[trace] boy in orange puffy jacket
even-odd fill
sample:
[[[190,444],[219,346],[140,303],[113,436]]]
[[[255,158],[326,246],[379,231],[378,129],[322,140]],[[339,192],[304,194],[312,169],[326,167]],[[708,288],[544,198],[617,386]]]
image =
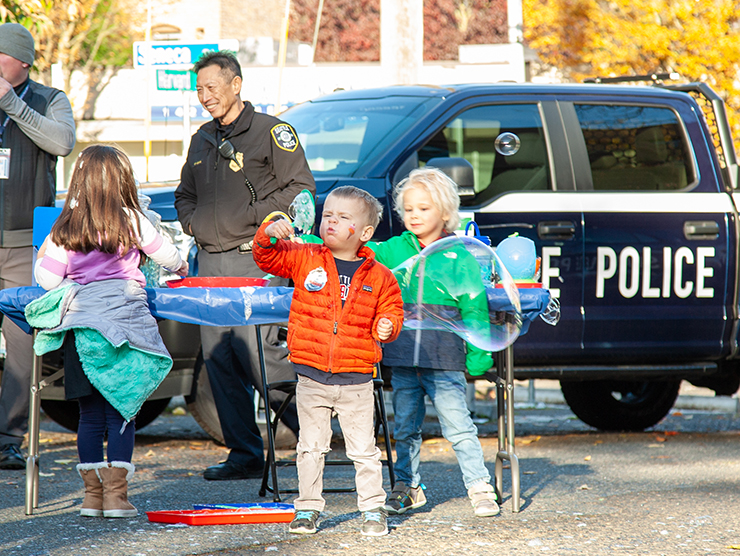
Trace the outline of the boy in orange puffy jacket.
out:
[[[294,280],[295,286],[288,326],[288,345],[297,375],[296,400],[300,429],[297,451],[299,494],[295,501],[296,515],[289,527],[291,533],[305,534],[316,533],[318,517],[326,504],[322,496],[324,457],[330,449],[332,412],[336,411],[344,435],[347,455],[355,464],[358,508],[363,515],[362,535],[376,536],[388,534],[385,509],[386,494],[383,489],[381,455],[375,441],[373,372],[383,355],[379,343],[394,341],[402,328],[403,310],[400,289],[391,271],[374,260],[374,253],[365,245],[372,237],[383,210],[379,202],[367,192],[352,186],[343,186],[331,192],[325,201],[320,228],[323,244],[306,244],[287,241],[294,233],[290,222],[283,220],[261,225],[255,237],[253,252],[255,261],[263,271]]]

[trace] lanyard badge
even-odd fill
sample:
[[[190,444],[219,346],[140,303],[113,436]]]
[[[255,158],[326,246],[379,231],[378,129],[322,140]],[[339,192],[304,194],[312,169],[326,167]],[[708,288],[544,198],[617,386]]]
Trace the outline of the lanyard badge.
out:
[[[5,148],[0,148],[0,179],[8,179],[9,176],[11,149]]]

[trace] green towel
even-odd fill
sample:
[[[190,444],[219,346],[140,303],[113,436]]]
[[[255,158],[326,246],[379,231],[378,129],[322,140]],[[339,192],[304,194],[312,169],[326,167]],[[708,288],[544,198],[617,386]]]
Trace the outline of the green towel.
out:
[[[142,404],[154,391],[164,379],[172,366],[172,359],[161,354],[148,352],[132,347],[126,341],[119,346],[114,345],[100,332],[91,328],[73,327],[75,334],[75,344],[84,372],[90,382],[121,415],[127,421],[133,419],[140,409]],[[68,328],[61,327],[64,313],[64,301],[72,286],[65,286],[50,291],[27,305],[25,312],[27,321],[33,327],[39,329],[34,345],[35,355],[42,355],[58,349],[62,346]]]

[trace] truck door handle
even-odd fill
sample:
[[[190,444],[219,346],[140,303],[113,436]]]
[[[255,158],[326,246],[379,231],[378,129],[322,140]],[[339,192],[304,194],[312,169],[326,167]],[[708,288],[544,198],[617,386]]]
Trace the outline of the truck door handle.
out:
[[[575,223],[568,221],[544,221],[538,223],[537,227],[538,237],[541,239],[555,239],[562,240],[573,239],[575,232]]]
[[[719,224],[715,221],[685,221],[683,228],[684,235],[687,240],[716,240],[719,236]]]

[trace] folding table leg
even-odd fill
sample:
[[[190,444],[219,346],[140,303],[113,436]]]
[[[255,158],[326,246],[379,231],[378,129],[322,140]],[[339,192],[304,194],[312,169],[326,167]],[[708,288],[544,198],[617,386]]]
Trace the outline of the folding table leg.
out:
[[[26,515],[33,515],[33,509],[38,507],[39,493],[39,431],[40,409],[40,392],[39,384],[41,379],[42,357],[34,355],[31,375],[30,388],[29,418],[28,422],[29,426],[28,454],[26,462],[26,484],[25,511]],[[33,330],[33,339],[35,340],[37,332]]]
[[[513,369],[513,346],[508,346],[505,351],[498,353],[496,364],[498,377],[502,380],[497,381],[498,447],[495,464],[495,489],[500,502],[502,500],[503,482],[503,461],[508,460],[510,464],[512,491],[512,512],[520,512],[520,478],[519,461],[515,451],[514,409],[513,402],[514,398]]]
[[[267,464],[264,469],[262,486],[260,490],[260,496],[264,496],[266,490],[268,469],[272,476],[272,482],[273,502],[281,502],[278,485],[274,438],[276,431],[273,427],[273,419],[271,419],[271,412],[270,399],[266,369],[261,329],[260,325],[255,325],[261,376],[263,387],[263,397],[265,405],[265,412],[268,442]]]

